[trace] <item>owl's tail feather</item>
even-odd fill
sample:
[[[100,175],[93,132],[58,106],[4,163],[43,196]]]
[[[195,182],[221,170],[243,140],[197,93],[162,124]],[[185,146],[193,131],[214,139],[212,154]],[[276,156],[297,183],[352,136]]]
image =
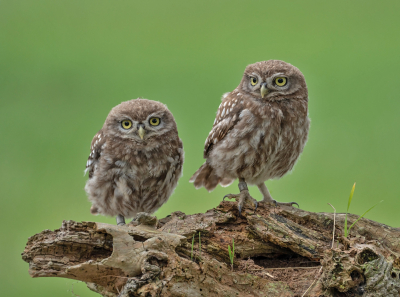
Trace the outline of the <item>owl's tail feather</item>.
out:
[[[196,189],[200,188],[204,186],[208,192],[212,192],[220,182],[221,186],[226,187],[230,185],[233,181],[233,179],[226,178],[222,178],[216,175],[215,171],[214,170],[209,164],[205,163],[194,173],[194,175],[190,178],[189,182],[193,182]]]
[[[223,178],[220,182],[220,185],[223,187],[227,187],[232,184],[234,180],[232,179],[227,178]]]

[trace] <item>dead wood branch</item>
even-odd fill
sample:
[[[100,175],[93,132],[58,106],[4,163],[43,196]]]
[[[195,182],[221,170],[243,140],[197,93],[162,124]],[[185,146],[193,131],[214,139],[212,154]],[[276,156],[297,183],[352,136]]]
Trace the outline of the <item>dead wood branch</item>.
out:
[[[64,221],[61,228],[54,231],[46,230],[30,238],[22,255],[24,261],[29,262],[29,272],[32,277],[62,277],[85,281],[90,289],[109,297],[154,296],[301,296],[310,288],[305,296],[371,296],[400,297],[400,230],[362,218],[351,231],[349,238],[343,238],[344,214],[336,214],[335,229],[336,246],[331,248],[334,215],[329,213],[313,213],[290,207],[272,207],[260,204],[256,213],[246,208],[242,217],[238,218],[237,203],[227,201],[203,214],[186,215],[181,212],[176,212],[154,224],[147,224],[145,219],[137,227],[133,224],[119,226],[90,222]],[[235,254],[234,270],[231,272],[228,246],[234,238]],[[349,215],[350,224],[359,217]],[[192,256],[192,238],[195,233],[195,238]],[[201,256],[198,250],[201,243]]]

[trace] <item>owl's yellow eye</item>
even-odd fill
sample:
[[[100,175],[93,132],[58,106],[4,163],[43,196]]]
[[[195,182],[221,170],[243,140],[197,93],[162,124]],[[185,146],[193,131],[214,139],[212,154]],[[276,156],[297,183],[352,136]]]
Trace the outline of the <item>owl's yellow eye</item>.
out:
[[[160,123],[160,118],[156,117],[151,117],[149,121],[150,125],[154,126],[158,126]]]
[[[283,77],[277,77],[275,80],[275,84],[278,86],[285,86],[287,82],[287,78]]]
[[[256,85],[258,81],[257,77],[251,77],[250,80],[252,86],[255,86]]]
[[[129,120],[123,120],[121,123],[121,125],[123,129],[130,129],[132,126],[132,122]]]

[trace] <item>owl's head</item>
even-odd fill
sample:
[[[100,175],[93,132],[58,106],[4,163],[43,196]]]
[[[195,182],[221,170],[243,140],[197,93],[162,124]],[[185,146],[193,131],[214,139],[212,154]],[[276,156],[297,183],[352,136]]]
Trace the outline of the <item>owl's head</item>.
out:
[[[113,135],[109,136],[117,136],[125,139],[129,139],[138,142],[145,142],[158,137],[170,131],[174,131],[177,132],[177,127],[174,118],[172,114],[165,105],[159,102],[145,99],[135,99],[121,103],[114,107],[110,112],[106,120],[104,126],[108,129],[104,129]]]
[[[249,94],[256,99],[273,100],[281,100],[289,97],[292,98],[296,98],[297,96],[301,98],[307,98],[308,94],[305,78],[299,69],[288,63],[278,60],[269,60],[267,61],[257,62],[246,67],[242,80],[239,86],[241,92]]]

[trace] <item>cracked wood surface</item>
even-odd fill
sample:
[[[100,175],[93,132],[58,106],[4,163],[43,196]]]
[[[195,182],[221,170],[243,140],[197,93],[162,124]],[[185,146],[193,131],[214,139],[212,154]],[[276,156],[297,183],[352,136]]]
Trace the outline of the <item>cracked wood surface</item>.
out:
[[[104,296],[300,296],[318,279],[305,296],[400,296],[400,230],[366,219],[361,219],[351,230],[349,238],[343,238],[344,214],[336,214],[335,248],[331,250],[333,222],[333,213],[313,213],[287,206],[273,207],[260,203],[257,213],[245,207],[242,217],[238,217],[237,203],[224,201],[216,208],[201,214],[187,215],[178,211],[157,222],[149,216],[143,215],[139,222],[122,226],[90,222],[64,221],[61,228],[54,231],[46,230],[29,238],[22,256],[23,260],[29,263],[29,272],[32,277],[63,277],[85,281],[90,289]],[[235,259],[232,271],[227,246],[232,245],[232,238],[235,243]],[[359,216],[349,215],[350,225]],[[322,275],[318,273],[322,264]],[[193,235],[195,239],[192,248]]]

